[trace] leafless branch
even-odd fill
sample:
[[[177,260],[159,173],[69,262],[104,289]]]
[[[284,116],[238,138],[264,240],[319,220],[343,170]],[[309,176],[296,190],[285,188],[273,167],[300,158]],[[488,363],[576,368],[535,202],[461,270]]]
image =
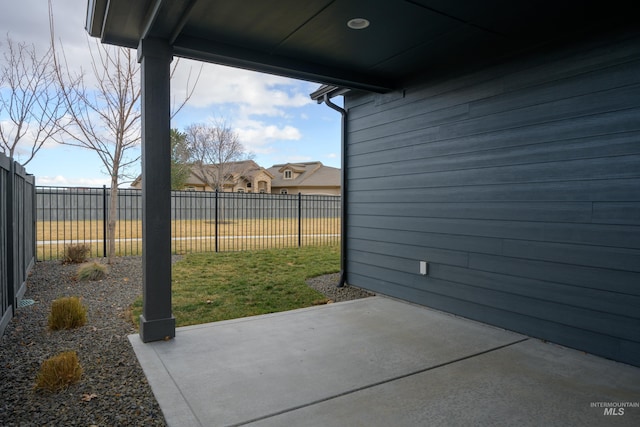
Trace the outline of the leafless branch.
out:
[[[225,184],[232,183],[233,178],[231,172],[232,163],[247,159],[246,152],[236,132],[223,120],[218,119],[209,124],[200,123],[191,125],[186,128],[186,140],[189,150],[190,161],[193,165],[192,171],[196,177],[213,189],[223,191]]]
[[[3,61],[0,67],[0,83],[3,89],[0,93],[0,114],[7,118],[0,124],[0,145],[5,154],[20,161],[22,165],[28,164],[45,143],[52,140],[64,129],[63,119],[67,111],[62,94],[55,77],[53,53],[51,49],[39,56],[33,44],[15,43],[8,34],[2,56]]]
[[[191,82],[192,74],[192,70],[190,67],[185,87],[185,96],[182,101],[182,102],[176,105],[176,101],[174,97],[173,104],[171,110],[171,119],[173,119],[183,108],[191,98],[195,92],[196,87],[201,75],[203,68],[203,64],[201,64],[194,82]],[[170,77],[172,81],[180,61],[180,59],[177,59],[174,64],[171,70]]]

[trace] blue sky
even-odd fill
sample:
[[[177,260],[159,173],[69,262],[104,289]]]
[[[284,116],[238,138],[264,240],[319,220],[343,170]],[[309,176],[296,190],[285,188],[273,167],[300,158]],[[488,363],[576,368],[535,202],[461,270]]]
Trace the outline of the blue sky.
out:
[[[279,163],[309,161],[320,161],[329,166],[340,167],[340,115],[327,107],[312,102],[308,95],[318,87],[318,83],[307,82],[205,63],[195,93],[187,105],[173,120],[172,127],[183,129],[191,123],[206,122],[214,118],[222,118],[234,128],[247,150],[255,154],[255,159],[261,166],[268,167]],[[96,153],[85,149],[48,143],[27,166],[27,171],[35,175],[37,185],[101,186],[109,181]],[[49,39],[47,0],[0,0],[0,26],[3,42],[7,32],[14,41],[34,43],[41,52],[47,48]],[[75,0],[54,0],[56,35],[62,44],[72,67],[88,66],[90,62],[86,33],[84,29],[86,2]],[[175,88],[183,88],[189,72],[196,73],[201,65],[192,61],[180,60],[173,84]],[[180,90],[176,89],[174,94],[179,100]],[[140,171],[138,167],[130,172],[134,175]],[[0,112],[0,121],[5,119]]]

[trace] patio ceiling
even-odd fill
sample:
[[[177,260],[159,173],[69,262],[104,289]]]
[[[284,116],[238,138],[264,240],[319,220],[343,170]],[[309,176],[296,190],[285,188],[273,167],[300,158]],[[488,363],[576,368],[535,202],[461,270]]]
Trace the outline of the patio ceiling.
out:
[[[525,49],[563,34],[588,29],[614,18],[624,17],[628,13],[615,5],[629,2],[562,1],[540,0],[523,1],[503,0],[398,0],[394,1],[350,0],[135,0],[88,0],[87,31],[105,43],[137,48],[141,39],[152,37],[168,40],[175,56],[283,75],[339,86],[382,92],[399,87],[415,75],[450,67],[489,55],[501,55],[516,50]],[[353,18],[364,18],[371,23],[366,29],[350,29],[346,23]]]

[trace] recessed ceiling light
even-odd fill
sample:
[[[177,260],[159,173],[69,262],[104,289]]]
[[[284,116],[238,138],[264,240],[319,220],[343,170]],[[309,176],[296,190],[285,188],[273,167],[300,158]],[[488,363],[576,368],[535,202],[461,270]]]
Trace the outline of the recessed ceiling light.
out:
[[[347,24],[348,27],[355,30],[359,30],[367,28],[370,24],[370,23],[367,19],[363,18],[353,18],[348,21]]]

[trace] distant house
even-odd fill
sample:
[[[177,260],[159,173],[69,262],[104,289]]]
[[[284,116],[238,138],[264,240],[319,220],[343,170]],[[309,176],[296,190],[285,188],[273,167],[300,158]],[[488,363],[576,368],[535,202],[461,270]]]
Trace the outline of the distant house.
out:
[[[267,170],[274,177],[271,182],[271,192],[275,194],[295,194],[299,193],[304,194],[341,195],[340,169],[323,165],[320,161],[315,162],[295,163],[276,164]]]
[[[278,164],[268,169],[262,167],[252,160],[247,160],[226,164],[223,172],[225,176],[223,188],[226,192],[281,194],[296,194],[341,195],[340,169],[323,165],[320,161],[314,162]],[[202,179],[202,172],[194,166],[191,173],[182,190],[193,191],[215,191],[207,182],[216,182],[215,178],[219,172],[219,165],[206,165],[204,172],[209,178],[205,180]],[[131,188],[142,189],[141,175],[131,184]]]
[[[271,193],[271,183],[273,176],[265,169],[252,160],[234,162],[224,165],[224,175],[223,191],[227,192],[266,193]],[[219,172],[220,165],[206,165],[203,172],[194,166],[190,175],[186,181],[183,190],[192,191],[215,191],[206,181],[214,183]],[[142,187],[141,177],[139,177],[132,183],[131,187],[141,189]],[[204,173],[206,179],[202,179]]]

